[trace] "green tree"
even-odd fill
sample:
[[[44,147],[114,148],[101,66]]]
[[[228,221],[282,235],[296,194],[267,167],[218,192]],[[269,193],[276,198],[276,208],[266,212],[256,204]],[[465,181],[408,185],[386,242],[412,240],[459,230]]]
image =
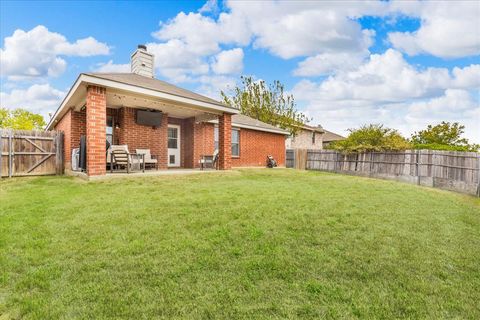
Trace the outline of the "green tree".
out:
[[[13,110],[1,107],[0,108],[0,128],[4,128],[20,130],[25,130],[42,129],[47,125],[42,115],[36,114],[29,111],[21,108],[13,109]]]
[[[464,132],[465,126],[456,122],[452,123],[443,121],[441,123],[434,126],[428,125],[426,129],[414,133],[411,138],[411,141],[415,149],[449,150],[456,151],[478,151],[480,147],[478,144],[470,144],[468,139],[461,137]]]
[[[268,85],[263,81],[254,81],[252,77],[247,77],[241,76],[242,83],[241,86],[235,88],[232,97],[228,96],[225,92],[221,91],[224,102],[228,105],[239,109],[241,113],[248,116],[281,128],[290,131],[293,135],[299,130],[301,126],[309,121],[308,117],[297,110],[293,95],[286,94],[284,90],[284,85],[278,81],[274,81],[272,85]]]
[[[407,139],[401,136],[397,130],[387,128],[380,124],[370,124],[368,125],[363,125],[357,129],[348,129],[350,133],[346,139],[332,143],[329,148],[346,153],[357,152],[380,151],[392,151],[409,149],[411,146]]]

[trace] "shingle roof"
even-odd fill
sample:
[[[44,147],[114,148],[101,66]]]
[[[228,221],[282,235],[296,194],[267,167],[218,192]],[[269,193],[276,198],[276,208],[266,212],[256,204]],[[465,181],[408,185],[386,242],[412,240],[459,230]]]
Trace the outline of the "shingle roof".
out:
[[[307,130],[314,131],[321,133],[325,132],[324,131],[324,130],[320,125],[316,126],[313,126],[307,125],[306,124],[302,126],[302,128]]]
[[[332,132],[324,129],[324,134],[322,137],[323,142],[327,142],[340,140],[344,140],[346,138],[342,136]]]
[[[232,116],[232,124],[244,125],[249,126],[266,129],[278,131],[282,131],[286,134],[288,134],[288,131],[282,129],[266,123],[250,117],[240,114],[236,114]]]
[[[161,80],[150,78],[132,73],[85,73],[86,75],[108,80],[153,90],[201,101],[214,104],[225,107],[230,107],[220,102],[215,100],[193,92],[176,86]],[[288,134],[288,131],[286,131],[277,127],[249,117],[244,115],[236,114],[232,116],[232,124],[244,125],[254,127],[261,129],[271,130]]]
[[[229,107],[224,104],[218,101],[182,88],[176,86],[171,84],[164,81],[139,75],[132,73],[85,73],[86,75],[108,80],[114,81],[135,86],[158,91],[179,96],[213,104],[220,105],[218,106]]]

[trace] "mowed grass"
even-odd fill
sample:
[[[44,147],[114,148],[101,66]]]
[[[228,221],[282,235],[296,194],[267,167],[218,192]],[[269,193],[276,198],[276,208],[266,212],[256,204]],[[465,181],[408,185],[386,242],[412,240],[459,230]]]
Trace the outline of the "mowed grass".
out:
[[[381,318],[480,319],[480,200],[472,197],[394,182],[316,172],[265,169],[182,176],[165,176],[90,182],[64,177],[44,177],[13,179],[0,181],[0,319],[210,319]]]

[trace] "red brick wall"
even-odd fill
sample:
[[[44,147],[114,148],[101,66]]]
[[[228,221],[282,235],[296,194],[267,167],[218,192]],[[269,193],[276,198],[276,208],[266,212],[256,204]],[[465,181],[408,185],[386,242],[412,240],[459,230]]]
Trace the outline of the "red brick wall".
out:
[[[71,110],[69,110],[60,120],[53,129],[64,132],[64,168],[70,170],[71,168],[71,153],[72,149],[79,147],[80,143],[80,136],[86,134],[86,111],[84,110],[79,112]]]
[[[232,167],[238,167],[253,166],[266,167],[266,159],[267,155],[272,155],[279,166],[285,166],[285,137],[284,135],[265,132],[240,128],[240,157],[232,157]]]
[[[183,142],[184,147],[182,150],[184,162],[184,167],[189,168],[198,168],[200,165],[199,161],[202,155],[212,155],[214,151],[214,125],[207,123],[195,123],[195,118],[190,118],[183,120],[182,135],[181,139]]]
[[[104,175],[106,172],[106,89],[102,87],[92,86],[87,87],[86,108],[86,123],[87,157],[87,173],[89,176],[100,175]]]
[[[167,169],[167,136],[168,114],[163,114],[161,126],[157,128],[147,126],[139,125],[135,122],[136,113],[136,109],[126,107],[119,110],[118,117],[120,128],[118,136],[119,140],[119,144],[127,144],[130,152],[135,152],[135,149],[150,149],[152,155],[156,155],[158,159],[158,167],[161,169]]]
[[[55,130],[64,132],[64,167],[67,169],[71,169],[71,151],[72,145],[71,141],[72,129],[71,122],[72,116],[72,112],[70,109],[60,120],[54,127]]]
[[[79,148],[80,146],[80,138],[82,135],[86,135],[86,110],[84,110],[79,112],[75,111],[72,111],[72,118],[71,122],[72,127],[71,142],[71,148]]]

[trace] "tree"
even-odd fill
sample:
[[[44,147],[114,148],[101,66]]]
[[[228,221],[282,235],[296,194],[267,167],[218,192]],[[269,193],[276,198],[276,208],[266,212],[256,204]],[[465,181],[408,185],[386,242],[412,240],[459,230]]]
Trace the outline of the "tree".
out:
[[[409,149],[411,146],[407,139],[401,136],[397,130],[387,128],[380,124],[370,124],[368,125],[363,125],[357,129],[349,129],[350,133],[346,139],[332,143],[328,148],[333,149],[346,153],[357,152],[382,151],[393,151]]]
[[[11,110],[6,108],[0,107],[0,128],[6,128],[10,129],[25,130],[42,129],[47,125],[42,115],[36,114],[24,109],[20,108],[15,109]]]
[[[468,139],[461,137],[464,132],[465,126],[456,122],[452,123],[443,121],[441,123],[434,126],[428,125],[426,129],[414,133],[411,138],[411,141],[415,149],[452,150],[453,151],[478,151],[480,147],[478,144],[470,144]]]
[[[289,131],[294,134],[299,130],[301,126],[309,121],[308,117],[297,110],[293,95],[287,95],[284,91],[284,86],[278,81],[274,81],[273,84],[267,86],[264,81],[254,81],[252,77],[246,77],[242,76],[242,85],[234,89],[233,96],[229,97],[225,92],[221,91],[222,98],[227,105],[237,108],[243,114]]]

